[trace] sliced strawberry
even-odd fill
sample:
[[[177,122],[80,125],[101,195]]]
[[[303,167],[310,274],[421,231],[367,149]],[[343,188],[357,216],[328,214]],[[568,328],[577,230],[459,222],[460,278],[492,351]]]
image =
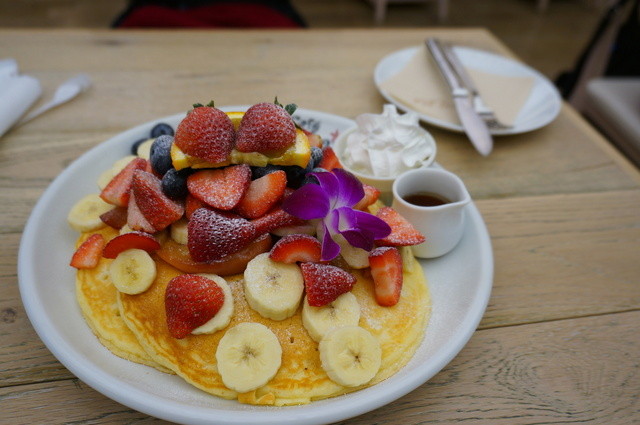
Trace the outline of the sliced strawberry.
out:
[[[364,197],[352,208],[355,209],[362,210],[366,210],[368,206],[374,204],[378,199],[380,195],[380,190],[372,186],[363,183]]]
[[[154,175],[145,171],[137,170],[134,174],[132,184],[132,193],[134,194],[136,203],[143,216],[156,231],[162,230],[182,217],[184,213],[184,206],[179,202],[173,200],[166,196],[163,191],[161,185],[161,180]]]
[[[255,227],[258,234],[273,232],[274,230],[290,226],[298,226],[303,225],[307,222],[292,215],[286,212],[279,207],[276,207],[259,218],[250,221]]]
[[[280,106],[273,103],[259,103],[249,108],[243,116],[237,133],[236,142],[236,149],[241,152],[259,152],[268,155],[279,155],[295,143],[296,135],[295,125],[292,118],[288,112]]]
[[[311,147],[317,147],[322,148],[323,144],[323,142],[322,138],[318,135],[311,132],[307,130],[303,129],[302,131],[304,132],[308,139],[309,143]]]
[[[127,210],[127,224],[131,229],[136,230],[143,231],[149,233],[155,233],[156,230],[143,215],[138,206],[134,193],[132,192],[129,200],[129,204]]]
[[[251,170],[249,166],[244,164],[222,168],[202,170],[190,175],[187,180],[187,186],[190,193],[195,197],[212,207],[222,210],[231,210],[237,206],[247,191],[251,182]]]
[[[391,227],[391,233],[386,237],[382,239],[376,240],[376,244],[380,246],[405,246],[416,245],[424,242],[425,238],[417,229],[396,211],[390,207],[383,207],[378,211],[376,215]]]
[[[270,258],[274,261],[291,264],[298,262],[320,262],[321,256],[321,244],[315,237],[304,234],[293,234],[281,238],[273,247],[270,252]]]
[[[259,254],[269,251],[272,245],[272,238],[268,233],[260,236],[244,248],[237,252],[226,256],[220,260],[204,263],[194,261],[190,254],[186,245],[179,244],[170,238],[163,243],[161,247],[156,253],[163,260],[179,270],[186,273],[210,273],[225,276],[243,273],[246,268],[247,263]]]
[[[248,190],[235,209],[237,213],[246,218],[251,219],[260,217],[268,211],[283,197],[287,182],[286,173],[282,170],[277,170],[250,182]]]
[[[125,207],[128,205],[133,175],[136,170],[145,170],[148,165],[148,161],[142,158],[137,157],[127,164],[104,188],[100,193],[100,197],[106,202],[116,206]]]
[[[165,311],[169,332],[174,338],[181,339],[185,337],[198,327],[204,324],[216,315],[224,303],[224,293],[221,287],[212,280],[202,276],[190,274],[176,276],[169,282],[165,291]]]
[[[300,264],[304,280],[308,302],[310,306],[323,306],[333,301],[342,294],[350,291],[356,282],[356,278],[351,274],[345,270],[331,265],[307,262]]]
[[[90,269],[96,267],[102,255],[102,251],[105,244],[104,237],[100,234],[93,234],[80,245],[74,253],[70,262],[71,266],[78,269]]]
[[[120,229],[127,224],[127,208],[123,207],[116,207],[100,215],[100,219],[107,225],[115,229]]]
[[[190,194],[188,194],[185,200],[185,215],[188,220],[190,218],[192,213],[199,208],[205,207],[209,207],[206,204],[197,198]]]
[[[188,223],[188,247],[191,257],[198,262],[213,262],[235,253],[247,246],[259,235],[254,225],[246,219],[226,213],[225,214],[204,208],[201,208],[193,212]]]
[[[377,303],[382,306],[393,306],[399,301],[403,282],[403,275],[402,258],[397,248],[393,247],[378,247],[371,251],[369,255],[369,261],[371,274],[374,282],[374,292]]]
[[[330,171],[336,168],[343,168],[334,150],[329,146],[327,146],[322,149],[323,151],[323,155],[322,159],[318,165],[318,167],[322,168],[328,171]]]
[[[233,124],[230,119],[225,113],[218,109],[210,106],[200,106],[195,108],[189,112],[187,116],[181,121],[176,130],[174,140],[175,145],[187,154],[200,158],[212,163],[219,163],[227,160],[234,146],[235,132]]]
[[[132,232],[128,232],[111,239],[105,246],[101,255],[106,258],[114,259],[123,251],[130,249],[141,249],[150,252],[157,251],[160,247],[160,243],[155,239],[153,235],[143,232],[136,231]]]

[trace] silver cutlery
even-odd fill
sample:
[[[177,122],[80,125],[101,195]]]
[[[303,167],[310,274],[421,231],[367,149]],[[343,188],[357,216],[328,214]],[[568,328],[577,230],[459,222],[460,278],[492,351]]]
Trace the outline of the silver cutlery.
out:
[[[440,42],[441,47],[445,57],[449,62],[456,73],[459,76],[462,83],[470,92],[475,110],[485,122],[490,129],[501,130],[513,128],[511,126],[501,123],[495,115],[494,111],[488,106],[483,101],[476,86],[450,44],[444,42]]]
[[[87,90],[91,84],[89,77],[85,74],[79,74],[70,78],[64,82],[58,87],[51,100],[41,106],[27,115],[18,122],[16,126],[22,125],[47,111],[72,99],[82,92]]]
[[[464,84],[460,76],[456,73],[451,65],[446,58],[439,40],[433,38],[425,40],[425,42],[444,78],[451,90],[452,97],[457,113],[465,132],[478,152],[486,157],[491,153],[493,146],[493,140],[489,130],[488,126],[480,115],[475,110],[472,96],[469,90]]]

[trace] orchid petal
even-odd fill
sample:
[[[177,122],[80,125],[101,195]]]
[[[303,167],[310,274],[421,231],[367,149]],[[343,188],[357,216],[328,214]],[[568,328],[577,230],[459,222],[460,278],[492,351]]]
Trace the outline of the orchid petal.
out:
[[[345,170],[337,168],[332,171],[337,178],[339,189],[338,196],[335,201],[334,208],[339,208],[345,206],[352,207],[364,197],[364,191],[362,183],[352,174]]]
[[[319,224],[318,229],[318,236],[321,241],[321,261],[330,261],[337,257],[340,251],[340,246],[332,239],[332,235],[324,221]]]
[[[306,184],[298,189],[283,201],[282,208],[287,213],[304,220],[316,219],[325,217],[330,212],[330,198],[325,190],[319,186],[314,184]]]
[[[374,240],[386,237],[391,231],[389,225],[381,219],[369,213],[352,209],[347,207],[343,207],[331,212],[337,214],[338,218],[337,229],[351,245],[370,251],[373,247]]]
[[[337,199],[339,195],[339,183],[338,179],[334,173],[330,172],[317,172],[315,173],[310,173],[318,180],[319,186],[323,189],[327,196],[330,201],[331,207],[332,208],[334,207],[335,199]]]

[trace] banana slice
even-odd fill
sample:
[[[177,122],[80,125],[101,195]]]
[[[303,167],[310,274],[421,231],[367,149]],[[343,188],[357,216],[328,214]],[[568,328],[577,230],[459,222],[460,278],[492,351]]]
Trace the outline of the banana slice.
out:
[[[349,266],[355,269],[361,269],[369,267],[369,251],[364,250],[364,249],[352,246],[342,235],[338,234],[332,238],[340,245],[340,253],[343,258]]]
[[[254,257],[247,265],[244,274],[244,287],[245,297],[249,305],[262,316],[274,320],[283,320],[295,314],[301,301],[304,288],[303,276],[299,267],[295,264],[287,264],[273,261],[269,257],[269,252]]]
[[[322,307],[315,307],[308,304],[306,297],[303,303],[302,314],[302,323],[309,334],[316,342],[320,342],[325,334],[333,328],[338,327],[358,324],[360,317],[360,307],[356,297],[352,292],[348,292],[341,295],[334,301]]]
[[[170,233],[171,237],[175,242],[179,244],[186,245],[188,238],[188,222],[185,218],[181,218],[181,219],[171,224],[170,229]]]
[[[207,322],[199,327],[193,330],[191,334],[203,334],[214,333],[221,329],[225,328],[230,322],[234,312],[234,303],[232,291],[225,279],[215,274],[199,274],[202,276],[212,280],[223,290],[224,296],[224,301],[222,306],[215,316]]]
[[[370,332],[358,326],[346,326],[333,329],[326,334],[319,344],[319,350],[322,367],[331,380],[339,384],[348,387],[354,387],[366,384],[375,376],[381,366],[381,348],[379,342]]]
[[[281,365],[282,348],[275,334],[263,324],[245,322],[237,325],[227,331],[220,341],[216,353],[217,367],[225,386],[240,393],[251,391],[265,385],[274,377]]]
[[[156,278],[156,263],[146,251],[139,249],[130,249],[122,252],[115,258],[109,266],[109,274],[112,282],[119,291],[130,295],[142,293],[148,289]]]
[[[151,147],[155,139],[151,138],[144,142],[139,145],[136,151],[138,157],[140,157],[149,160]]]
[[[115,161],[113,165],[108,169],[103,172],[99,177],[97,183],[100,190],[104,189],[110,181],[132,161],[136,156],[132,155],[128,155]]]
[[[99,229],[105,226],[105,223],[100,219],[100,215],[112,209],[114,207],[107,203],[100,198],[98,194],[89,194],[78,201],[70,210],[67,217],[67,221],[72,228],[79,232],[87,232]]]

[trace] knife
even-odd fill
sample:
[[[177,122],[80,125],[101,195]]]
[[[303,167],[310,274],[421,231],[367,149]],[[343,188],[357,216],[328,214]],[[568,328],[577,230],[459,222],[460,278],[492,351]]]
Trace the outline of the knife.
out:
[[[444,78],[451,90],[453,100],[458,116],[467,135],[478,152],[484,156],[490,155],[493,147],[493,139],[485,122],[478,114],[475,110],[471,94],[445,57],[444,51],[438,39],[429,38],[425,42]]]

